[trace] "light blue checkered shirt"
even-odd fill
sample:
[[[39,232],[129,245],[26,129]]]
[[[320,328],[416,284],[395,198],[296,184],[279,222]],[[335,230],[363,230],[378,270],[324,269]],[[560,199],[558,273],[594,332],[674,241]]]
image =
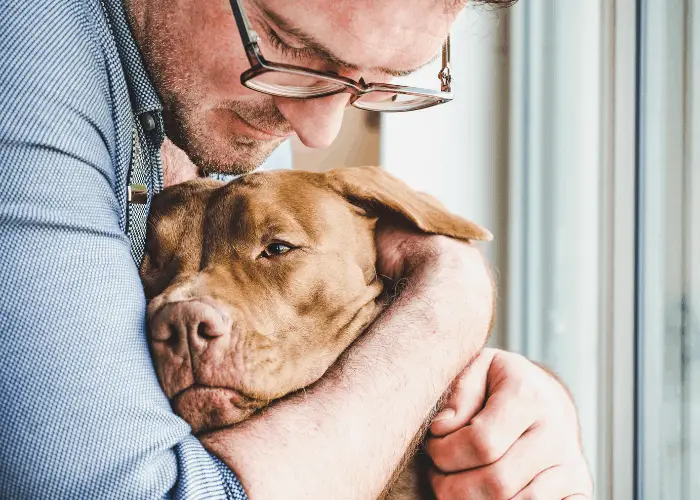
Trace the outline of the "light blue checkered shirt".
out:
[[[205,450],[186,424],[174,414],[160,389],[149,356],[145,334],[145,301],[134,260],[140,259],[140,235],[147,207],[128,207],[126,185],[139,179],[148,185],[152,195],[163,183],[158,149],[163,138],[160,101],[149,80],[128,27],[120,0],[0,0],[0,499],[43,498],[216,498],[245,499],[245,493],[232,471]]]

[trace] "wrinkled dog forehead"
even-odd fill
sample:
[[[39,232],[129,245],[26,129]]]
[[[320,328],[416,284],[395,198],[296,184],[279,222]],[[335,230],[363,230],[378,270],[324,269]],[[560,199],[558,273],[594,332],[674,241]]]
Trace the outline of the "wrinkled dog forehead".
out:
[[[227,184],[207,179],[195,180],[168,188],[154,198],[149,218],[146,253],[140,269],[148,299],[162,292],[174,280],[180,280],[210,265],[237,266],[253,261],[266,246],[275,243],[285,243],[304,250],[307,260],[323,255],[337,255],[345,261],[351,259],[368,272],[374,267],[374,217],[363,217],[364,213],[331,187],[323,175],[299,171],[277,171],[248,175]]]
[[[230,240],[247,240],[252,243],[263,244],[272,240],[280,239],[299,246],[304,245],[315,246],[342,241],[352,237],[352,230],[357,230],[358,211],[341,196],[319,180],[317,175],[294,171],[282,171],[250,175],[221,188],[213,195],[207,208],[205,225],[214,226],[209,233],[225,234]]]
[[[228,184],[206,179],[187,182],[167,189],[154,198],[149,218],[145,264],[160,266],[176,257],[191,264],[200,264],[202,249],[230,245],[236,242],[244,246],[263,244],[271,238],[298,238],[298,245],[341,245],[356,241],[356,234],[373,230],[376,219],[386,215],[402,218],[416,229],[425,233],[440,234],[467,241],[492,239],[490,233],[476,224],[449,212],[434,198],[414,190],[401,181],[377,167],[338,168],[325,173],[294,171],[279,171],[250,174]]]

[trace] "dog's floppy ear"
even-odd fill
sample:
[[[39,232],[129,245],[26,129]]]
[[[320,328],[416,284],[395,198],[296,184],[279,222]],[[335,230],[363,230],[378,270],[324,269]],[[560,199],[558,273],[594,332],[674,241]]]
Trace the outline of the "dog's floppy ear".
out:
[[[475,240],[489,241],[493,238],[489,231],[466,219],[451,213],[436,199],[428,194],[416,191],[402,181],[378,167],[369,166],[367,167],[349,167],[330,170],[326,174],[329,185],[351,203],[362,208],[372,215],[379,217],[383,214],[392,213],[403,217],[418,229],[426,233],[443,235],[464,241]]]

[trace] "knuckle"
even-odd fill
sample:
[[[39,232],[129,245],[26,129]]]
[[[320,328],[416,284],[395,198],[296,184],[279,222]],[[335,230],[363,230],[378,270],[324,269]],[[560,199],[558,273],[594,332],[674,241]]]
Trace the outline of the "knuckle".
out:
[[[470,498],[464,496],[464,492],[461,491],[458,482],[454,476],[449,476],[437,475],[432,480],[432,487],[434,496],[436,500],[455,500],[461,498]]]
[[[494,356],[494,361],[496,364],[501,366],[510,373],[518,375],[519,374],[528,373],[530,365],[534,365],[523,355],[519,353],[510,351],[498,350]]]
[[[548,390],[545,385],[533,374],[520,372],[513,373],[507,378],[508,383],[507,388],[508,395],[513,404],[524,405],[530,408],[542,402],[542,400],[546,399]]]
[[[576,461],[570,462],[568,466],[563,466],[563,475],[560,479],[561,483],[567,485],[572,490],[568,493],[576,498],[579,497],[575,495],[581,495],[581,498],[588,498],[592,497],[594,488],[593,477],[585,459],[581,455]]]
[[[519,405],[529,408],[536,402],[539,396],[536,392],[537,384],[534,384],[530,378],[522,377],[515,377],[511,382],[511,387],[510,391],[512,400],[517,401]]]
[[[560,498],[560,491],[553,491],[547,484],[537,480],[533,480],[522,492],[518,493],[516,498],[519,500],[536,500]]]
[[[559,463],[570,463],[578,459],[583,454],[579,442],[578,433],[573,431],[568,425],[562,424],[558,424],[551,422],[545,422],[543,429],[543,434],[549,441],[549,447],[551,454],[559,459]]]
[[[491,464],[500,458],[505,451],[503,440],[498,433],[488,427],[476,423],[474,426],[472,444],[473,451],[476,458],[484,464]]]
[[[430,481],[434,496],[438,500],[447,499],[446,492],[445,483],[446,477],[440,474],[436,474],[431,477]]]
[[[509,500],[517,491],[512,491],[512,488],[508,481],[508,476],[502,472],[498,466],[495,464],[485,469],[479,480],[481,492],[483,497],[495,500]]]
[[[440,471],[445,472],[451,472],[455,467],[455,463],[457,459],[456,452],[456,446],[452,443],[448,442],[443,439],[430,439],[426,445],[426,450],[436,468]]]

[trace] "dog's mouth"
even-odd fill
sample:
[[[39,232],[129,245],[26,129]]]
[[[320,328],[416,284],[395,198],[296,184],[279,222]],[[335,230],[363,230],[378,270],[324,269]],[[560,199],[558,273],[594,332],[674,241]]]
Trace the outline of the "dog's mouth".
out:
[[[214,387],[194,384],[176,394],[170,401],[174,412],[190,424],[194,433],[216,430],[236,424],[246,419],[257,410],[267,405],[269,402],[253,398],[233,389],[222,387]]]

